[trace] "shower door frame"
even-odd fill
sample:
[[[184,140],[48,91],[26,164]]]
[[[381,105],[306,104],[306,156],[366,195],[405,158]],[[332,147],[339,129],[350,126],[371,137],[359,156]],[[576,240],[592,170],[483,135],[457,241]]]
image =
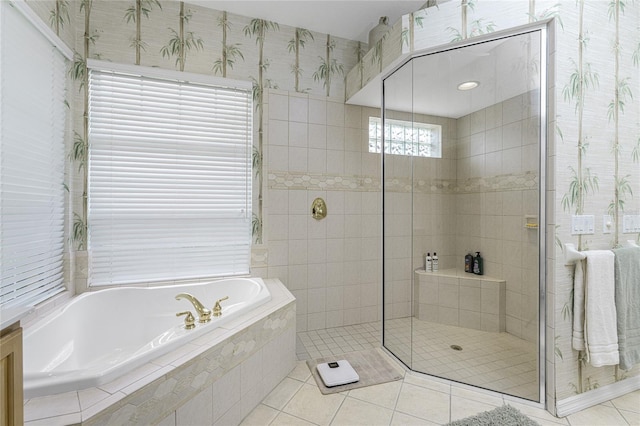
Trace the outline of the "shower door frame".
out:
[[[554,51],[554,19],[547,19],[459,41],[432,47],[407,54],[392,68],[383,74],[381,80],[381,109],[380,113],[383,129],[385,121],[385,80],[409,62],[420,57],[440,54],[478,44],[539,31],[540,35],[540,71],[540,92],[539,105],[540,121],[539,125],[538,192],[538,289],[538,373],[539,388],[538,401],[531,400],[449,379],[443,378],[448,381],[464,384],[488,392],[494,392],[547,409],[546,390],[546,306],[547,236],[546,203],[547,193],[547,143],[553,136],[548,134],[548,120],[554,117],[548,117],[548,96],[551,92],[552,75],[548,71],[554,67],[550,53]],[[410,370],[422,374],[431,375],[414,370],[385,346],[385,240],[385,169],[384,165],[385,151],[385,131],[381,136],[381,164],[382,254],[381,270],[382,290],[382,348]],[[411,298],[410,306],[413,312],[415,277],[412,273]]]

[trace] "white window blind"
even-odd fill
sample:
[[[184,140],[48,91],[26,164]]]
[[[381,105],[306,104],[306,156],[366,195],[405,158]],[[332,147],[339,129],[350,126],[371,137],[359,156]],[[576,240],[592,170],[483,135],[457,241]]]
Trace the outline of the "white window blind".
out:
[[[173,78],[160,78],[158,70],[147,69],[154,77],[145,76],[145,71],[123,72],[96,66],[90,70],[89,146],[89,197],[88,240],[90,264],[90,285],[98,285],[175,280],[249,273],[251,241],[252,94],[250,86],[240,88],[183,81],[179,72]]]
[[[59,50],[11,3],[2,1],[0,5],[0,244],[0,271],[1,281],[0,304],[3,308],[15,306],[31,306],[63,290],[64,208],[64,151],[66,62]]]

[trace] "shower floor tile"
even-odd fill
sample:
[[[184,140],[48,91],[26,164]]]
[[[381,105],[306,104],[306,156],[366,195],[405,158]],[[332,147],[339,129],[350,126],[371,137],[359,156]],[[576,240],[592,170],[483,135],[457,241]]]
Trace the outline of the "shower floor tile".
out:
[[[362,324],[310,331],[297,333],[297,339],[296,352],[299,360],[313,359],[325,356],[338,355],[349,352],[375,348],[381,346],[381,324],[378,322],[372,323]]]
[[[419,320],[415,318],[401,318],[388,321],[386,329],[387,348],[407,364],[411,364],[414,370],[437,376],[486,388],[529,399],[537,399],[538,391],[537,349],[535,344],[525,341],[507,333],[493,333]],[[299,360],[312,359],[366,349],[380,347],[382,332],[380,322],[370,323],[297,333],[297,356]],[[457,351],[450,347],[457,344],[463,350]],[[412,344],[414,349],[413,354],[410,349]]]
[[[394,352],[398,352],[399,356],[415,370],[517,396],[530,399],[537,399],[538,390],[537,348],[535,343],[525,341],[510,334],[488,332],[424,321],[413,318],[401,318],[388,321],[386,330],[387,346]],[[413,354],[408,348],[409,341],[414,346]],[[453,350],[454,345],[458,346],[462,350]]]

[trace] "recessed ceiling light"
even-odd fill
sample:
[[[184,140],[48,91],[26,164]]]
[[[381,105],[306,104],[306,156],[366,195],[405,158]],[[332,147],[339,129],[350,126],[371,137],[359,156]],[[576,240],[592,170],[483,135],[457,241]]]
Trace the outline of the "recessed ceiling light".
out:
[[[457,89],[462,91],[471,90],[479,86],[479,82],[475,81],[468,81],[466,82],[460,83],[457,87]]]

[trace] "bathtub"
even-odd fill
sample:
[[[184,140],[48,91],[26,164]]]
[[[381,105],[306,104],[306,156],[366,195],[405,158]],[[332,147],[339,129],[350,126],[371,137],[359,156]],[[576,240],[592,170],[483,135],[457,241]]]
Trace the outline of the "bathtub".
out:
[[[173,350],[205,333],[223,325],[271,299],[268,288],[260,278],[235,278],[196,284],[141,288],[132,287],[107,289],[83,294],[73,299],[65,307],[34,324],[25,331],[23,344],[24,398],[30,398],[98,386],[111,381],[163,354]],[[191,293],[210,309],[218,299],[228,296],[228,300],[222,302],[222,315],[204,324],[197,322],[197,312],[187,299],[176,300],[175,295],[183,292]],[[190,310],[196,318],[196,328],[186,329],[184,325],[184,316],[176,317],[176,312]]]

